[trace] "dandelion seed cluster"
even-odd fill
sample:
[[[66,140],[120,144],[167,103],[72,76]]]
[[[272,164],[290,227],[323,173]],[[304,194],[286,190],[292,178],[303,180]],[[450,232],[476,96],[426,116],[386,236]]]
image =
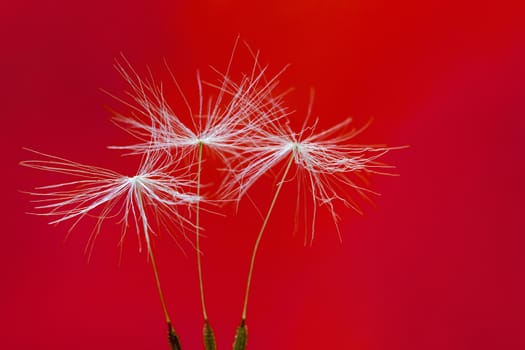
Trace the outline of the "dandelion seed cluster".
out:
[[[129,92],[123,97],[113,96],[126,107],[127,112],[114,114],[113,122],[136,139],[136,143],[109,147],[141,157],[136,175],[126,176],[111,170],[79,163],[36,151],[31,151],[42,159],[23,161],[22,165],[35,169],[69,175],[75,179],[68,182],[39,187],[29,193],[35,198],[37,215],[53,217],[51,223],[72,222],[71,229],[87,215],[96,217],[96,223],[88,244],[89,252],[100,233],[103,221],[111,217],[119,217],[122,229],[121,242],[125,239],[128,228],[133,226],[139,238],[139,250],[144,242],[152,263],[164,312],[170,331],[169,337],[172,348],[179,348],[180,344],[169,317],[154,259],[152,239],[156,232],[167,231],[174,237],[173,228],[196,249],[202,308],[205,325],[205,348],[213,349],[215,340],[206,310],[199,238],[201,226],[199,212],[203,203],[239,203],[260,178],[271,171],[281,169],[273,199],[265,218],[253,249],[240,328],[243,334],[235,339],[234,349],[244,349],[247,337],[245,323],[248,297],[256,254],[267,223],[284,182],[295,182],[299,193],[296,206],[300,209],[306,206],[301,200],[309,196],[311,220],[307,231],[310,243],[314,239],[317,211],[321,206],[327,209],[337,227],[338,217],[335,206],[336,201],[359,211],[359,207],[352,194],[366,198],[372,191],[362,185],[359,179],[368,174],[388,174],[388,166],[378,160],[394,147],[352,144],[352,140],[367,127],[352,128],[351,119],[347,119],[325,130],[319,130],[317,117],[310,124],[312,107],[311,102],[302,128],[295,132],[290,125],[291,113],[284,100],[286,91],[279,87],[279,78],[286,68],[268,78],[268,67],[259,65],[259,54],[251,52],[254,62],[251,70],[235,80],[231,76],[233,55],[224,73],[214,70],[219,77],[216,83],[205,82],[197,72],[198,106],[192,106],[180,87],[167,63],[166,67],[187,113],[184,119],[175,113],[162,83],[155,80],[151,72],[143,79],[123,56],[114,66],[127,83]],[[223,180],[213,186],[213,193],[201,196],[201,180],[203,149],[209,150],[218,156],[224,165]],[[193,228],[196,236],[191,240],[186,233]],[[195,220],[189,215],[195,212]]]

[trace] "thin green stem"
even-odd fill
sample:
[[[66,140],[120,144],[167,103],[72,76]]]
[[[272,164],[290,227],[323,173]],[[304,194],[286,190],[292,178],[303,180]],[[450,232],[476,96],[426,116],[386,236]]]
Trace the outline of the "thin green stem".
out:
[[[152,247],[148,248],[151,261],[152,268],[155,276],[157,290],[159,295],[162,307],[166,322],[171,325],[171,322],[167,309],[165,300],[164,295],[161,288],[160,280],[155,259],[152,248],[150,248]]]
[[[242,321],[246,320],[248,301],[249,294],[256,256],[261,240],[271,214],[275,205],[277,199],[294,159],[296,150],[295,151],[295,147],[292,152],[282,177],[280,181],[277,186],[277,188],[267,213],[260,230],[255,243],[252,253],[249,271],[245,293],[242,315]]]
[[[171,350],[181,350],[179,338],[172,325],[168,312],[163,292],[161,287],[159,275],[158,273],[156,261],[151,246],[148,249],[150,260],[151,258],[151,263],[155,278],[157,289],[160,299],[164,315],[168,328],[168,339]]]
[[[197,262],[198,276],[199,282],[200,294],[202,311],[205,322],[208,320],[204,294],[204,289],[202,271],[201,257],[200,242],[200,200],[198,200],[196,204],[196,240]],[[198,156],[197,183],[197,196],[200,197],[201,178],[202,158],[203,146],[202,142],[199,142],[198,147]]]

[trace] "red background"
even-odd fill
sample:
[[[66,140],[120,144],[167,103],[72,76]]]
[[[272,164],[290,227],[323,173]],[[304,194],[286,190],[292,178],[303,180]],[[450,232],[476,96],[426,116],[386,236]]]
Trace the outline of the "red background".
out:
[[[397,166],[398,178],[372,176],[371,187],[383,195],[374,199],[375,205],[363,204],[365,216],[342,210],[343,244],[339,242],[333,225],[323,217],[314,246],[303,248],[302,235],[293,236],[285,199],[294,193],[286,189],[261,247],[248,316],[251,349],[524,349],[525,310],[523,205],[525,81],[524,9],[517,2],[459,1],[175,1],[106,1],[76,2],[58,0],[1,3],[1,85],[0,92],[4,152],[1,250],[0,347],[7,349],[166,349],[164,323],[146,256],[137,254],[135,241],[131,237],[119,265],[118,230],[108,223],[89,263],[82,251],[93,223],[87,220],[64,241],[68,226],[49,227],[44,219],[24,214],[31,209],[28,196],[18,192],[58,179],[52,174],[44,174],[17,166],[19,161],[32,157],[22,146],[118,170],[132,169],[134,162],[104,148],[131,140],[109,122],[104,106],[119,106],[98,88],[120,93],[125,86],[111,65],[121,51],[140,70],[148,64],[162,76],[162,58],[167,58],[184,89],[193,95],[196,68],[209,73],[208,64],[224,68],[237,34],[262,53],[261,60],[275,70],[288,63],[292,66],[281,80],[296,89],[288,99],[293,108],[304,111],[310,86],[316,89],[315,111],[327,125],[350,115],[363,124],[372,116],[375,122],[358,141],[364,143],[410,144],[411,148],[389,154],[386,161]],[[240,317],[242,295],[251,245],[259,223],[248,209],[241,209],[241,217],[220,218],[204,215],[207,237],[203,242],[209,313],[221,349],[229,348]],[[184,257],[166,235],[158,239],[160,272],[168,296],[168,305],[185,349],[200,348],[201,321],[193,256]],[[253,194],[260,203],[267,203],[269,188],[261,184]]]

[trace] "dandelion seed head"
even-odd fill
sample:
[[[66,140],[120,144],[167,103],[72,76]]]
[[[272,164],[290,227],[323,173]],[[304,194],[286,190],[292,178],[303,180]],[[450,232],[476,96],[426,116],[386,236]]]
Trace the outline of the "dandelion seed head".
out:
[[[190,104],[167,63],[166,66],[181,99],[186,107],[186,113],[175,112],[180,106],[170,105],[172,99],[166,95],[162,82],[156,82],[150,71],[147,78],[141,77],[124,57],[121,62],[117,61],[116,67],[130,88],[127,99],[115,98],[131,109],[129,113],[115,115],[114,120],[117,125],[136,138],[139,142],[125,146],[112,146],[111,148],[124,149],[136,154],[161,151],[175,154],[173,159],[178,159],[190,155],[194,160],[198,150],[202,145],[218,155],[226,167],[230,169],[246,146],[255,130],[262,128],[265,123],[281,118],[287,114],[280,102],[281,95],[274,96],[274,90],[278,84],[277,78],[282,71],[271,79],[266,79],[265,74],[267,67],[260,67],[258,56],[249,50],[254,60],[252,71],[242,75],[237,79],[232,79],[230,70],[233,58],[233,52],[226,71],[222,72],[212,67],[218,78],[216,83],[205,82],[197,71],[197,81],[199,104],[195,106]]]
[[[364,129],[353,129],[347,130],[351,120],[347,119],[332,127],[322,131],[317,131],[317,121],[310,127],[305,126],[298,132],[294,132],[286,120],[282,120],[264,125],[264,127],[253,131],[252,143],[243,154],[243,159],[240,165],[236,170],[236,180],[238,184],[238,199],[244,196],[254,183],[262,176],[279,165],[284,166],[286,158],[290,160],[295,167],[295,172],[292,172],[292,179],[296,182],[298,195],[297,212],[304,211],[311,213],[311,222],[309,232],[311,242],[315,233],[315,224],[318,206],[327,208],[339,232],[338,223],[339,217],[336,211],[335,203],[339,202],[361,213],[360,207],[352,196],[352,192],[358,196],[368,200],[368,194],[375,193],[359,183],[366,174],[374,173],[385,174],[381,169],[390,168],[376,160],[394,148],[381,146],[361,145],[351,144],[352,139]],[[304,200],[306,196],[310,198],[310,209],[305,207]]]
[[[190,209],[203,198],[190,192],[194,185],[194,181],[184,174],[177,176],[168,172],[169,168],[160,154],[151,153],[143,158],[137,174],[133,176],[126,176],[106,169],[81,164],[57,157],[35,152],[45,158],[41,160],[36,160],[21,162],[25,166],[41,170],[64,174],[79,178],[68,182],[39,187],[31,193],[39,204],[35,207],[37,215],[52,217],[51,224],[71,221],[70,231],[84,218],[89,215],[96,218],[96,224],[88,242],[87,251],[90,255],[96,239],[100,234],[102,223],[110,218],[118,218],[122,228],[121,239],[122,243],[129,228],[134,226],[139,242],[139,251],[142,250],[141,241],[145,241],[147,250],[151,250],[151,238],[155,233],[153,223],[160,227],[176,226],[186,240],[184,231],[193,225],[178,209],[183,207]]]

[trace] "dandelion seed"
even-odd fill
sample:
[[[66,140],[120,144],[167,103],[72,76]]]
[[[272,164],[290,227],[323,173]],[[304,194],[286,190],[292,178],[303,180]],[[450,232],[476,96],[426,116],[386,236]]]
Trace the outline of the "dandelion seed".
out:
[[[394,148],[390,147],[367,145],[353,145],[349,142],[366,128],[349,129],[351,118],[316,134],[317,120],[311,127],[306,127],[311,111],[311,104],[301,132],[294,132],[287,121],[279,119],[255,131],[250,137],[253,143],[247,147],[235,175],[238,184],[239,198],[246,194],[249,189],[261,176],[287,160],[282,176],[278,182],[274,195],[254,245],[248,275],[241,321],[241,326],[245,325],[249,294],[257,252],[271,214],[284,182],[294,179],[297,183],[297,207],[300,207],[301,192],[309,191],[312,204],[312,219],[310,227],[310,243],[314,240],[318,207],[326,207],[330,213],[341,238],[337,223],[339,219],[335,209],[335,202],[340,202],[360,212],[359,206],[351,196],[347,195],[347,189],[351,189],[360,196],[367,198],[367,194],[374,192],[358,184],[350,175],[360,176],[371,173],[386,174],[385,169],[390,167],[378,162],[379,158]],[[289,180],[288,175],[293,165],[296,170]]]
[[[119,217],[122,225],[121,244],[130,226],[134,226],[138,237],[140,250],[142,241],[145,241],[146,247],[151,263],[163,311],[169,330],[169,340],[173,349],[180,349],[178,337],[173,329],[162,290],[152,246],[153,227],[150,223],[150,211],[154,211],[156,219],[162,226],[167,227],[174,222],[182,229],[193,224],[178,211],[179,207],[193,208],[202,198],[188,191],[195,186],[195,182],[183,174],[177,178],[172,176],[172,163],[166,163],[166,159],[159,153],[149,153],[144,155],[138,171],[135,176],[126,176],[110,170],[82,164],[58,157],[31,151],[45,158],[41,160],[32,160],[21,162],[21,165],[40,170],[70,175],[79,179],[73,181],[40,187],[29,193],[37,198],[36,214],[53,217],[51,223],[73,221],[70,231],[84,216],[91,215],[96,217],[97,221],[86,249],[91,253],[95,241],[101,231],[102,222],[109,217]]]
[[[259,67],[258,55],[254,55],[253,70],[248,74],[244,74],[238,82],[230,78],[230,71],[237,41],[224,74],[215,70],[219,77],[218,83],[203,82],[197,72],[197,83],[199,95],[199,108],[192,108],[167,63],[166,66],[184,104],[190,121],[190,125],[184,124],[165,98],[162,84],[155,81],[151,73],[147,79],[141,78],[126,60],[122,64],[118,63],[116,67],[131,88],[128,94],[132,102],[123,102],[131,108],[132,113],[128,115],[119,114],[115,118],[116,123],[140,141],[135,145],[112,147],[129,150],[133,153],[146,153],[154,151],[163,151],[176,160],[189,156],[197,166],[197,196],[201,196],[201,176],[204,150],[209,150],[218,155],[225,167],[230,170],[249,141],[246,137],[276,116],[286,115],[279,110],[278,97],[273,97],[273,90],[278,85],[277,78],[281,72],[268,81],[265,77],[266,67]],[[204,345],[211,350],[214,338],[208,335],[214,333],[209,323],[205,300],[200,245],[200,203],[196,202],[195,245],[197,252],[197,266],[202,312],[204,320]],[[219,191],[214,195],[221,202],[230,201],[229,193]],[[205,86],[210,87],[215,94],[205,98]],[[230,179],[224,176],[223,183],[218,188],[223,190]]]

